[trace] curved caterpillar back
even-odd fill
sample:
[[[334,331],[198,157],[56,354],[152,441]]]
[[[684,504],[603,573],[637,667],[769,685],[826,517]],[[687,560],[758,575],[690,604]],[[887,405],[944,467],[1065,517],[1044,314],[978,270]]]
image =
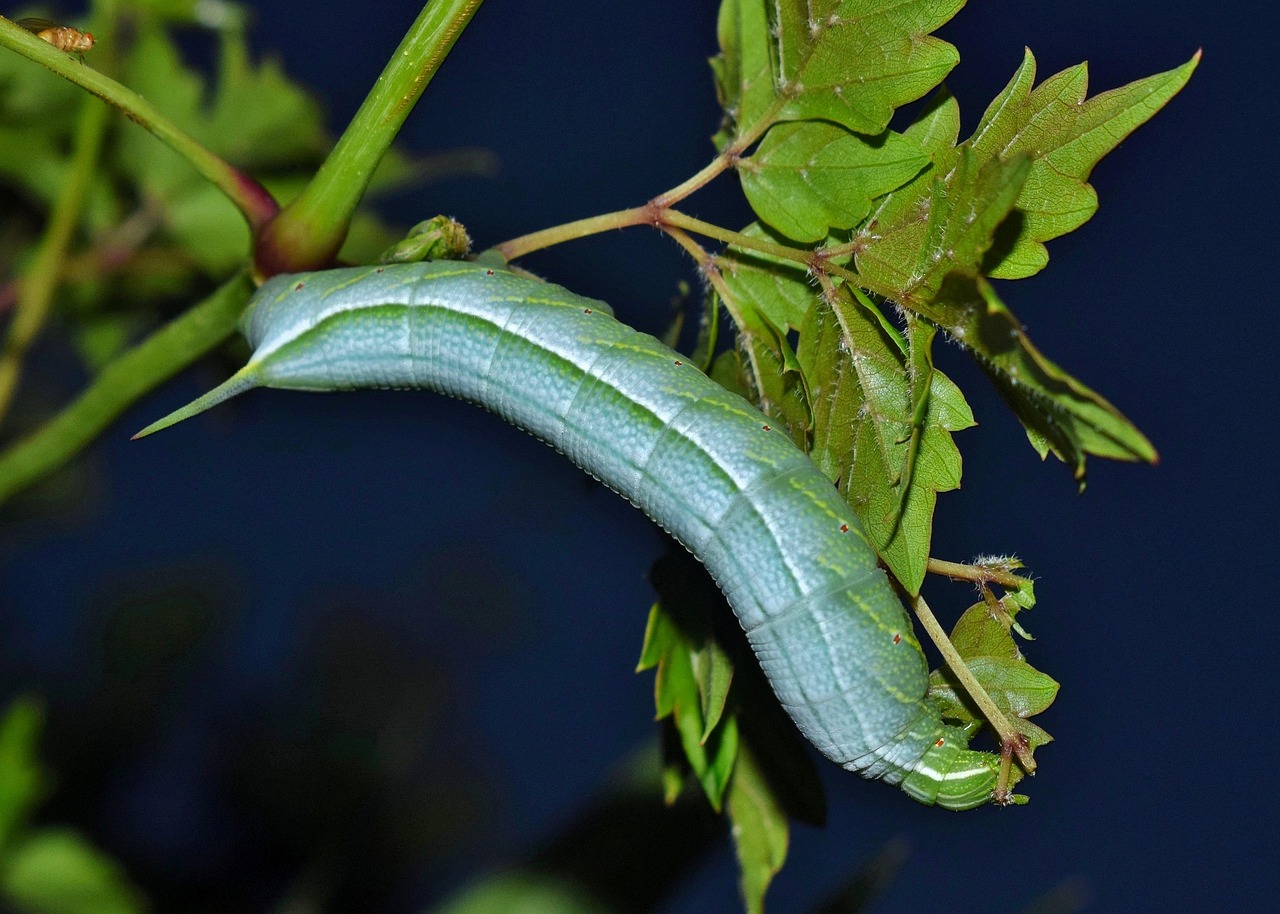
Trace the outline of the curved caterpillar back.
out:
[[[894,783],[922,802],[963,810],[989,801],[996,782],[996,756],[968,749],[964,732],[945,725],[926,700],[927,667],[911,626],[853,512],[820,470],[754,407],[715,383],[669,348],[613,319],[606,306],[548,283],[471,263],[440,261],[278,276],[258,290],[242,326],[255,352],[246,366],[223,385],[138,433],[146,436],[255,386],[313,390],[420,387],[475,402],[542,439],[638,506],[705,564],[733,608],[774,690],[799,729],[822,753],[847,769]]]

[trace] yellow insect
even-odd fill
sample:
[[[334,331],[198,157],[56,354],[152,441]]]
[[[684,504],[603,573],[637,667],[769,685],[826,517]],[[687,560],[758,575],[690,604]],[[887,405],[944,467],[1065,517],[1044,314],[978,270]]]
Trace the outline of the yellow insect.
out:
[[[92,33],[83,31],[67,26],[63,26],[45,19],[31,17],[18,20],[16,24],[62,51],[82,55],[94,47],[95,39]]]

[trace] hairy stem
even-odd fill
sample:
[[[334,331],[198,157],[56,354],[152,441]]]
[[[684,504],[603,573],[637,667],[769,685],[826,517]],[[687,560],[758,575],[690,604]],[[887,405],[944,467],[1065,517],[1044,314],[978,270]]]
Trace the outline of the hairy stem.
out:
[[[987,565],[964,564],[932,558],[928,558],[927,572],[943,575],[954,580],[965,580],[980,584],[995,583],[1007,589],[1016,589],[1022,586],[1023,580],[1011,572]]]

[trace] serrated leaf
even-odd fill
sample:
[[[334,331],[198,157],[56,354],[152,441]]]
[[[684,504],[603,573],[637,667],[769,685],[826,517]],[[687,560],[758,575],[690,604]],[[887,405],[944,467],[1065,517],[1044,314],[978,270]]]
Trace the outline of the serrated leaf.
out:
[[[896,189],[918,174],[931,161],[918,144],[888,130],[872,138],[856,135],[836,125],[823,122],[796,122],[773,126],[752,156],[738,163],[743,189],[757,216],[780,233],[798,242],[815,243],[827,237],[830,229],[850,229],[862,222],[870,209],[872,199]]]
[[[1061,460],[1070,467],[1083,488],[1088,454],[1119,460],[1157,462],[1159,456],[1150,441],[1110,402],[1045,357],[1030,341],[1019,322],[985,281],[952,277],[930,308],[934,319],[972,353],[1028,431],[1033,443],[1042,442]]]
[[[770,883],[785,861],[789,843],[789,826],[785,812],[775,796],[769,782],[750,749],[744,746],[740,751],[738,763],[727,794],[726,806],[733,825],[731,833],[740,868],[740,886],[747,914],[764,914],[764,897]]]
[[[766,0],[723,0],[719,14],[717,29],[721,53],[711,61],[719,101],[725,113],[725,124],[712,140],[718,150],[732,142],[740,125],[749,129],[763,117],[774,101],[776,89],[776,51],[770,30]]]
[[[31,914],[139,914],[145,907],[139,894],[116,863],[75,832],[65,829],[49,829],[37,832],[8,851],[0,878],[0,888],[7,899]]]
[[[1184,86],[1198,62],[1198,55],[1183,66],[1086,100],[1087,72],[1083,65],[1058,73],[1033,90],[1035,60],[1028,51],[1015,77],[989,107],[975,134],[959,148],[973,154],[978,174],[998,160],[1012,161],[1024,155],[1030,167],[1015,201],[1016,218],[1003,223],[980,271],[965,269],[966,276],[980,273],[996,278],[1019,278],[1039,271],[1049,260],[1043,242],[1080,227],[1096,209],[1098,201],[1087,180],[1098,160],[1158,110]],[[880,250],[877,259],[885,263],[912,264],[912,255],[930,252],[921,224],[941,199],[964,200],[951,179],[941,189],[918,181],[878,202],[871,218],[856,238]],[[903,134],[936,156],[931,181],[946,176],[955,162],[940,146],[929,143],[924,133],[912,127]],[[887,295],[905,291],[914,276],[910,271],[877,290]]]
[[[1033,275],[1048,263],[1048,253],[1043,243],[1079,228],[1097,211],[1097,196],[1087,181],[1096,163],[1176,95],[1185,85],[1199,62],[1199,53],[1181,67],[1142,79],[1087,100],[1087,67],[1084,63],[1052,76],[1034,89],[1035,59],[1028,49],[1022,64],[1007,87],[989,107],[969,144],[975,153],[985,158],[1025,154],[1033,161],[1030,174],[1016,205],[1023,217],[1015,234],[1003,239],[983,271],[992,278],[1015,279]]]
[[[915,404],[904,341],[875,307],[857,301],[846,289],[817,309],[802,334],[802,363],[810,382],[814,424],[811,454],[817,466],[838,483],[886,564],[907,590],[917,594],[927,566],[936,493],[958,487],[961,473],[961,456],[951,440],[951,433],[973,425],[972,415],[957,387],[940,372],[932,371],[927,406],[918,433],[913,436]],[[908,479],[908,460],[914,446],[917,454]]]
[[[270,56],[255,65],[249,60],[246,38],[240,31],[222,31],[220,35],[220,55],[216,88],[209,111],[201,120],[202,138],[220,155],[244,169],[265,169],[285,167],[322,155],[329,146],[319,105],[314,98],[286,75],[279,60]]]
[[[871,287],[933,320],[929,308],[949,274],[976,276],[997,228],[1010,215],[1031,167],[1025,155],[1012,160],[992,160],[984,163],[968,149],[962,146],[952,155],[939,154],[935,160],[934,175],[926,196],[914,201],[900,201],[893,222],[878,213],[873,235],[866,235],[856,258],[859,273]]]
[[[1027,741],[1031,751],[1052,740],[1052,736],[1027,719],[1046,710],[1055,698],[1059,687],[1056,681],[1028,664],[1010,634],[1008,621],[993,615],[986,603],[979,603],[966,610],[951,632],[951,640],[979,684]],[[962,725],[974,724],[981,719],[948,668],[931,672],[928,696],[939,708],[944,718]]]
[[[878,134],[886,127],[895,108],[919,98],[937,86],[960,59],[955,47],[929,35],[960,10],[965,0],[899,0],[890,4],[877,0],[778,0],[776,22],[780,93],[785,100],[779,118],[789,120],[827,119],[859,133]]]
[[[928,196],[912,200],[902,198],[877,210],[874,217],[875,235],[864,229],[862,250],[856,255],[859,272],[871,287],[938,325],[972,352],[1029,431],[1029,438],[1043,456],[1050,449],[1072,468],[1077,479],[1084,480],[1086,454],[1125,460],[1155,461],[1158,456],[1148,440],[1111,404],[1043,356],[1031,343],[1022,328],[981,275],[981,261],[1023,188],[1032,163],[1025,155],[1012,162],[991,160],[979,170],[977,155],[962,146],[945,176],[934,176]],[[935,159],[935,170],[942,170],[944,158]]]
[[[318,107],[308,94],[286,78],[277,62],[268,60],[256,68],[249,63],[244,36],[236,31],[223,32],[216,89],[210,94],[201,75],[185,65],[164,29],[153,21],[143,22],[125,63],[126,81],[180,127],[217,154],[243,169],[276,169],[307,164],[319,159],[327,145]],[[162,210],[166,226],[193,253],[210,273],[222,273],[245,256],[250,241],[243,217],[193,170],[187,161],[143,131],[128,128],[119,135],[119,159],[127,173],[138,183],[150,205]]]
[[[1019,718],[1026,718],[1042,712],[1051,705],[1056,696],[1059,686],[1057,682],[1047,675],[1031,667],[1024,661],[1011,658],[991,657],[977,657],[965,662],[970,670],[1001,709]]]

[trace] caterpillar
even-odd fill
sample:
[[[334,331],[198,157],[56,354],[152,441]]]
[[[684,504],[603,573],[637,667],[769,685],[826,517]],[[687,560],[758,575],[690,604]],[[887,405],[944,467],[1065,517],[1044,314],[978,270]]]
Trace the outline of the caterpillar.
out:
[[[549,283],[478,263],[437,261],[276,276],[256,291],[241,326],[254,351],[247,365],[215,389],[135,435],[147,436],[257,386],[315,391],[363,388],[423,388],[471,401],[543,440],[641,509],[702,562],[725,594],[778,698],[799,729],[824,755],[850,771],[889,782],[925,804],[965,810],[993,800],[999,764],[993,753],[969,750],[966,731],[946,724],[926,698],[928,667],[903,606],[890,586],[856,516],[834,486],[768,417],[656,340],[615,320],[607,306]]]

